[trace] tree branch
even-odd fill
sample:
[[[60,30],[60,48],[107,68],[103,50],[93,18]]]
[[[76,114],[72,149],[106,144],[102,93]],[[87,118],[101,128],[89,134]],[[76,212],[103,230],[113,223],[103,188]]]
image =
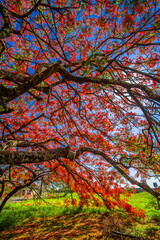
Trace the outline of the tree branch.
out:
[[[53,87],[60,84],[65,82],[66,81],[71,81],[76,82],[81,84],[87,82],[88,82],[100,85],[114,85],[121,86],[127,89],[129,89],[134,88],[139,89],[146,93],[150,98],[159,102],[160,102],[160,96],[152,91],[149,87],[141,84],[131,83],[126,82],[119,79],[109,79],[105,78],[89,77],[82,77],[76,76],[67,71],[67,69],[62,66],[61,62],[57,62],[57,63],[50,65],[50,63],[48,68],[41,72],[37,72],[31,77],[26,79],[28,80],[24,82],[25,83],[13,88],[8,88],[2,85],[0,85],[0,104],[4,105],[5,104],[23,94],[28,91],[32,88],[36,88],[35,87],[53,74],[57,72],[59,72],[63,78],[63,79],[56,82],[51,86]],[[4,70],[1,72],[4,73]]]
[[[37,8],[37,7],[41,5],[39,4],[43,1],[41,0],[39,0],[36,4],[35,2],[35,5],[27,12],[22,15],[17,14],[17,13],[10,10],[9,11],[10,14],[15,17],[19,19],[23,19],[27,17],[33,13],[31,12],[34,12]]]
[[[107,156],[106,154],[101,151],[93,149],[89,147],[83,147],[79,149],[76,153],[75,159],[76,158],[78,158],[82,153],[87,152],[93,153],[94,155],[98,155],[103,157],[103,159],[104,159],[116,169],[121,175],[122,176],[131,183],[131,184],[136,185],[153,195],[155,198],[159,198],[160,197],[160,193],[155,191],[151,188],[145,183],[141,183],[132,178],[123,171],[118,165],[118,163],[112,160],[111,157]]]
[[[13,34],[20,34],[20,31],[13,29],[9,18],[7,12],[7,11],[1,2],[0,3],[0,12],[4,21],[4,24],[0,30],[0,39],[3,39],[8,37],[12,35]]]
[[[108,156],[103,152],[89,147],[83,147],[77,150],[77,152],[70,151],[70,147],[63,147],[61,148],[57,148],[52,150],[44,151],[34,151],[30,152],[26,151],[25,152],[21,151],[8,151],[0,150],[0,154],[1,164],[13,165],[18,165],[24,163],[37,163],[44,162],[55,159],[63,158],[67,158],[72,161],[76,159],[85,152],[92,153],[92,154],[100,156],[118,171],[121,175],[122,176],[132,184],[140,187],[151,194],[156,198],[160,197],[160,193],[156,191],[155,191],[151,188],[145,183],[141,183],[137,181],[128,175],[127,175],[125,171],[119,167],[117,162],[112,160],[112,158]]]
[[[12,151],[0,150],[0,164],[14,165],[18,165],[24,163],[38,163],[48,161],[54,159],[63,158],[67,158],[71,160],[71,161],[74,159],[75,153],[71,151],[69,147],[59,147],[61,148],[56,148],[52,150],[44,151],[31,151],[33,152],[25,151]]]

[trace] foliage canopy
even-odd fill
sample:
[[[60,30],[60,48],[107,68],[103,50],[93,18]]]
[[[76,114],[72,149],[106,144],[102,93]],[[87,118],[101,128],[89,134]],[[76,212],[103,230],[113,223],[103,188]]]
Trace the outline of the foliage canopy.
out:
[[[159,138],[160,118],[159,112],[160,106],[159,46],[160,22],[160,8],[158,0],[138,1],[89,0],[85,1],[73,0],[11,0],[0,0],[0,52],[1,56],[0,69],[0,132],[1,194],[4,199],[1,206],[1,210],[9,197],[19,190],[38,180],[48,183],[62,181],[79,194],[83,205],[91,196],[96,202],[95,193],[101,197],[108,208],[122,206],[129,211],[134,210],[126,203],[120,199],[121,185],[125,180],[142,188],[150,193],[158,199],[160,196],[159,192],[152,189],[143,181],[137,181],[131,174],[133,168],[136,173],[136,177],[140,176],[142,180],[148,178],[153,175],[158,177],[160,168],[159,148],[160,144]]]

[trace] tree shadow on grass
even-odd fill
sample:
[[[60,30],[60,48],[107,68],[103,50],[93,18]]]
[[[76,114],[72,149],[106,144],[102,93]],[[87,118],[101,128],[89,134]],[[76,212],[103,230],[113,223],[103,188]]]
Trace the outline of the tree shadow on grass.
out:
[[[55,240],[69,240],[73,239],[80,240],[84,239],[86,240],[93,239],[98,239],[102,240],[105,239],[112,240],[110,239],[120,240],[125,239],[123,240],[132,239],[146,239],[142,237],[132,237],[128,231],[128,237],[126,232],[128,228],[132,229],[134,223],[133,219],[128,218],[118,215],[109,216],[106,214],[91,214],[81,213],[81,214],[57,216],[46,218],[33,218],[26,222],[8,231],[3,231],[0,239],[8,239],[17,240],[15,239],[32,240],[46,239]],[[159,239],[159,237],[155,238],[149,237],[148,239]],[[125,232],[126,236],[122,234]]]

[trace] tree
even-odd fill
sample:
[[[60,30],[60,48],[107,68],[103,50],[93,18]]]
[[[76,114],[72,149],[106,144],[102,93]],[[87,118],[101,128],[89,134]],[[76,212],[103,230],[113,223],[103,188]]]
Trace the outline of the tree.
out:
[[[86,203],[90,197],[97,202],[96,193],[100,196],[108,208],[122,207],[129,211],[134,210],[124,200],[120,199],[121,185],[126,180],[132,184],[137,185],[153,195],[159,203],[160,193],[150,187],[142,181],[137,181],[135,177],[146,179],[153,175],[158,176],[160,169],[159,148],[160,144],[159,137],[160,117],[159,113],[160,101],[159,51],[160,15],[159,1],[133,1],[129,5],[127,0],[118,1],[106,0],[85,1],[73,0],[18,0],[0,0],[1,25],[0,34],[1,56],[0,81],[0,108],[1,118],[0,122],[1,140],[0,160],[1,164],[1,195],[3,199],[0,211],[6,202],[14,193],[27,186],[43,179],[47,182],[63,182],[80,195],[81,204]],[[136,170],[136,176],[132,177],[132,169]]]

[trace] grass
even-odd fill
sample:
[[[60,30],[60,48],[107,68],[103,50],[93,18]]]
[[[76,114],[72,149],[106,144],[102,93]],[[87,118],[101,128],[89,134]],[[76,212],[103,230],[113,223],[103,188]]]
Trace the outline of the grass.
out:
[[[147,220],[157,220],[155,221],[160,222],[160,210],[157,209],[157,203],[155,198],[150,194],[146,192],[142,192],[131,196],[129,203],[134,207],[138,209],[143,209],[146,213]]]
[[[53,198],[49,199],[44,197],[44,201],[40,199],[30,199],[25,201],[19,202],[14,202],[6,204],[6,205],[3,211],[1,212],[0,217],[0,231],[6,230],[20,224],[24,219],[26,220],[30,218],[40,218],[56,216],[60,216],[70,214],[75,214],[83,212],[90,213],[102,213],[108,211],[103,207],[97,207],[99,208],[91,207],[83,208],[79,207],[75,207],[71,205],[70,205],[66,207],[65,201],[67,200],[71,200],[71,196],[68,194],[67,196],[60,198]],[[73,198],[77,198],[76,194],[73,194]]]
[[[146,220],[138,219],[140,220],[128,218],[123,211],[123,214],[117,211],[109,212],[102,207],[94,207],[94,206],[83,208],[70,206],[66,207],[65,201],[70,199],[70,195],[59,198],[45,199],[48,203],[38,199],[36,200],[30,200],[14,203],[8,203],[0,215],[0,231],[2,231],[2,235],[0,239],[45,239],[43,236],[49,236],[46,239],[90,239],[89,234],[94,239],[107,239],[105,236],[108,236],[108,239],[120,239],[119,236],[113,236],[112,230],[123,232],[137,236],[146,239],[160,239],[160,210],[155,209],[156,203],[153,197],[149,193],[143,192],[132,196],[129,201],[132,206],[138,209],[143,209],[146,213]],[[73,194],[74,199],[78,197]]]

